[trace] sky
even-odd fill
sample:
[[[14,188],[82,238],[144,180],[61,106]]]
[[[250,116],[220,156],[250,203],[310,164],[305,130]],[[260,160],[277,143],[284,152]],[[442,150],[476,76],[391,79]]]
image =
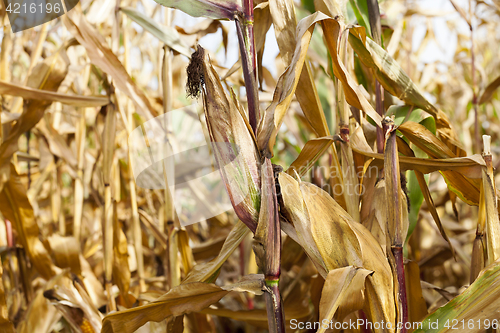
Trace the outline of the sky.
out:
[[[430,42],[420,56],[419,63],[420,68],[426,63],[439,62],[447,64],[452,63],[457,44],[457,39],[455,33],[451,32],[447,25],[447,20],[456,20],[459,16],[449,0],[407,0],[418,6],[423,12],[430,13],[440,12],[446,14],[431,19],[434,32],[437,42]],[[203,37],[199,42],[203,47],[216,54],[216,59],[220,65],[230,68],[238,59],[239,55],[238,44],[234,22],[221,21],[229,33],[227,57],[221,47],[222,37],[220,31]],[[278,74],[276,70],[275,59],[279,51],[274,34],[272,25],[266,37],[263,64],[276,78]],[[411,23],[414,28],[413,43],[414,51],[418,48],[426,32],[426,17],[413,18]],[[203,18],[194,18],[176,9],[174,16],[173,26],[191,26],[205,19]],[[108,15],[114,8],[113,1],[103,1],[105,5],[99,8],[100,15]],[[153,0],[142,0],[142,4],[138,5],[138,10],[145,11],[144,7],[148,8],[148,13],[157,3]],[[462,20],[457,20],[461,22],[458,27],[462,32],[467,34],[467,24]],[[468,8],[468,0],[454,0],[458,5],[466,9]],[[391,0],[381,1],[382,12],[388,8]],[[395,23],[399,18],[389,11],[388,16]],[[158,83],[156,79],[151,84],[151,88],[156,89]],[[138,31],[142,31],[141,27],[136,24],[132,23]],[[160,20],[160,10],[154,19]],[[0,29],[0,40],[3,36],[3,29]],[[153,64],[146,64],[144,66],[153,68]],[[97,15],[89,15],[90,20]],[[159,43],[152,47],[159,47]]]
[[[420,60],[423,63],[429,63],[437,61],[450,64],[453,60],[457,44],[456,36],[450,31],[447,25],[447,20],[454,20],[459,17],[449,0],[417,0],[413,2],[425,12],[437,12],[446,13],[445,15],[432,18],[432,23],[435,35],[439,45],[434,42],[429,43],[422,54]],[[200,45],[215,53],[219,47],[217,54],[217,61],[222,65],[229,68],[238,60],[238,45],[234,22],[223,21],[222,24],[229,30],[229,40],[228,44],[227,59],[219,46],[222,41],[222,37],[220,33],[208,35],[204,37],[200,40]],[[266,37],[266,42],[263,60],[263,65],[270,70],[273,76],[277,76],[275,63],[275,59],[279,51],[276,41],[272,25]],[[414,50],[417,49],[425,35],[426,29],[426,25],[425,18],[422,17],[411,20],[414,27]],[[173,24],[181,26],[192,25],[203,20],[203,18],[195,18],[176,10]],[[464,8],[468,8],[468,0],[456,0],[456,3]],[[464,21],[463,24],[459,24],[459,29],[465,33],[468,29]],[[142,0],[153,4],[155,0]],[[383,1],[381,7],[384,8]]]

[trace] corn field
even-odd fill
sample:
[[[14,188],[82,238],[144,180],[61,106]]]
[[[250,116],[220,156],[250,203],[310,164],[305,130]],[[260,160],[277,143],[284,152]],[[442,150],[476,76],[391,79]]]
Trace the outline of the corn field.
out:
[[[59,17],[20,32],[11,0],[0,2],[0,105],[0,332],[4,333],[287,332],[407,333],[412,332],[500,332],[500,209],[496,170],[500,165],[500,2],[496,0],[126,0],[81,0]]]

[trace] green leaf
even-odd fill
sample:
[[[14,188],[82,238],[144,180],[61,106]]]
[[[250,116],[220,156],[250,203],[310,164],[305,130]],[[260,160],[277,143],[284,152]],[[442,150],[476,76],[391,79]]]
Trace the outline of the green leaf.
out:
[[[437,131],[435,119],[432,117],[426,117],[428,118],[424,118],[422,121],[418,122],[429,130],[435,135],[436,135],[436,129]]]
[[[364,27],[370,36],[371,36],[371,30],[369,24],[368,6],[366,0],[350,0],[349,3],[350,4],[359,25]]]
[[[301,3],[303,7],[311,13],[313,13],[317,10],[315,10],[314,1],[312,0],[301,0]]]
[[[416,226],[420,209],[423,203],[424,197],[421,190],[416,176],[415,171],[407,170],[408,188],[408,195],[410,203],[409,222],[409,226],[407,240],[409,239]],[[424,175],[426,181],[428,183],[429,175]]]
[[[472,284],[458,296],[426,317],[415,333],[436,333],[455,332],[458,330],[453,330],[453,325],[464,322],[466,328],[460,331],[471,333],[478,332],[483,332],[486,328],[485,323],[490,323],[496,319],[498,325],[498,309],[500,306],[500,298],[497,296],[500,291],[500,263],[497,261],[484,269],[473,284]],[[469,322],[475,325],[467,326]]]
[[[358,55],[360,60],[368,67],[374,69],[376,77],[388,92],[409,104],[417,106],[432,114],[436,114],[437,110],[433,105],[428,102],[418,88],[402,69],[396,61],[384,50],[374,42],[369,39],[365,39],[366,43],[365,46],[361,36],[355,34],[353,28],[348,39],[351,45]]]
[[[419,108],[415,108],[412,110],[410,115],[406,118],[411,106],[407,105],[391,105],[387,111],[387,115],[390,116],[394,115],[395,117],[394,121],[397,126],[401,125],[405,120],[411,122],[419,123],[425,127],[435,135],[436,135],[436,124],[435,119],[421,109]]]

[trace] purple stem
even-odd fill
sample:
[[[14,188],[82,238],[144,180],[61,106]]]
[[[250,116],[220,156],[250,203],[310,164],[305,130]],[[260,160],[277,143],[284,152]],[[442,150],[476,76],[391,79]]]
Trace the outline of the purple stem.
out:
[[[270,194],[273,198],[262,198],[262,200],[272,200],[273,211],[274,215],[271,222],[268,226],[269,230],[264,241],[265,257],[265,263],[266,305],[268,316],[269,331],[272,333],[285,333],[284,316],[279,288],[279,283],[281,259],[281,230],[279,222],[277,197],[273,180],[270,185],[273,189]],[[254,39],[253,22],[254,18],[253,11],[253,0],[243,0],[243,12],[234,16],[237,31],[248,105],[249,118],[249,122],[255,135],[257,132],[257,125],[260,117],[259,106],[256,61],[256,55]],[[273,169],[270,160],[266,159],[268,177],[273,177]]]
[[[408,317],[407,298],[405,276],[404,270],[403,253],[403,248],[400,246],[392,246],[391,249],[395,259],[396,267],[396,272],[398,283],[398,294],[400,303],[402,307],[402,315],[400,321],[402,325],[401,333],[406,333],[407,330],[405,326],[408,321]]]
[[[258,121],[260,117],[259,112],[258,88],[257,81],[256,56],[254,41],[253,18],[253,4],[251,0],[244,0],[243,7],[243,14],[236,15],[235,20],[238,38],[244,78],[247,97],[249,116],[249,123],[256,135]]]
[[[265,293],[266,304],[269,326],[269,333],[285,333],[284,315],[280,293],[278,285],[279,280],[269,280],[266,276],[266,287],[267,291]]]
[[[376,110],[379,115],[383,118],[385,113],[384,109],[383,92],[383,88],[379,82],[379,81],[375,79],[376,95]],[[378,153],[383,153],[384,151],[384,140],[385,142],[384,132],[382,128],[378,127],[377,128],[377,149]]]

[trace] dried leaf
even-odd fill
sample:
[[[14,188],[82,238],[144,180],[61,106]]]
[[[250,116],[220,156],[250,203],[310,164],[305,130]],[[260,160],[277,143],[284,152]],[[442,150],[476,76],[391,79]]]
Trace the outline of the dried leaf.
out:
[[[159,322],[170,316],[180,316],[178,315],[194,312],[198,312],[221,299],[234,289],[248,289],[243,286],[255,286],[255,280],[248,280],[247,282],[226,286],[222,288],[212,284],[197,282],[178,285],[165,294],[149,304],[107,315],[104,319],[102,333],[109,333],[118,332],[123,333],[131,333],[149,321]]]
[[[338,21],[330,18],[322,21],[322,26],[327,46],[332,58],[332,69],[335,75],[342,83],[346,101],[352,106],[360,110],[362,110],[374,121],[377,126],[381,127],[381,118],[366,98],[361,89],[356,83],[351,75],[350,75],[342,61],[338,55],[339,43],[339,36],[341,27]]]
[[[210,307],[199,311],[202,313],[229,318],[239,321],[243,321],[260,328],[268,329],[268,317],[265,309],[242,310],[234,310],[221,307],[215,308]],[[287,322],[286,327],[289,329],[294,322],[306,322],[311,314],[310,307],[306,306],[300,302],[288,303],[285,301],[284,307],[285,319]]]
[[[426,302],[422,294],[422,289],[420,281],[420,270],[418,264],[414,261],[408,261],[405,265],[405,274],[406,284],[408,299],[409,322],[420,322],[428,314]]]
[[[365,309],[372,321],[384,320],[394,322],[395,320],[392,272],[379,244],[367,229],[350,217],[329,194],[312,184],[305,182],[298,183],[285,173],[280,173],[279,178],[282,198],[280,213],[293,225],[299,236],[298,242],[314,263],[320,273],[338,268],[349,266],[361,267],[376,272],[368,278],[367,301]]]
[[[485,89],[480,98],[478,104],[482,104],[490,101],[491,100],[494,93],[497,88],[500,87],[500,76],[494,80],[490,83],[488,85]]]
[[[123,295],[127,295],[129,290],[131,275],[129,267],[128,258],[128,248],[127,239],[119,223],[118,218],[117,206],[116,203],[113,205],[115,212],[114,210],[113,231],[113,252],[114,256],[113,261],[113,277],[115,282],[119,288]]]
[[[62,237],[56,234],[54,234],[48,238],[48,242],[50,246],[50,249],[54,256],[56,265],[61,268],[70,268],[72,273],[79,275],[81,274],[81,270],[79,256],[80,251],[79,244],[74,237]]]
[[[38,128],[46,139],[49,145],[50,152],[54,155],[65,160],[71,167],[76,168],[77,166],[77,161],[75,156],[72,150],[68,146],[66,142],[64,137],[57,132],[54,128],[43,119],[37,124],[37,130]]]
[[[295,49],[297,44],[296,35],[297,22],[295,13],[294,2],[291,0],[277,0],[269,2],[270,11],[277,41],[285,66],[289,66],[292,62]],[[315,132],[319,137],[326,136],[330,134],[321,103],[318,94],[312,71],[308,62],[306,60],[298,79],[297,88],[295,92],[297,99],[300,104],[306,118]]]
[[[8,315],[8,310],[6,302],[5,293],[3,283],[0,283],[0,328],[2,332],[9,333],[14,333],[15,331],[13,323],[9,320]],[[1,264],[0,267],[0,282],[1,280],[3,273],[3,269]]]
[[[470,283],[472,284],[476,279],[480,273],[483,268],[484,270],[485,264],[485,253],[484,236],[483,234],[480,234],[475,237],[473,244],[473,247],[471,257],[471,264]]]
[[[366,277],[373,272],[365,269],[349,266],[332,270],[329,272],[322,290],[319,312],[320,323],[331,321],[338,308],[345,303],[349,303],[350,307],[342,309],[345,315],[354,311],[362,309],[365,301],[363,293]],[[326,328],[323,324],[317,333],[325,332]],[[344,316],[341,316],[337,319],[342,320]]]
[[[275,138],[281,125],[297,87],[307,53],[307,49],[311,39],[313,30],[316,23],[321,22],[329,50],[332,55],[334,72],[336,77],[343,83],[346,94],[346,98],[348,103],[364,111],[379,125],[381,118],[375,111],[338,58],[337,51],[337,39],[340,32],[340,26],[337,21],[320,12],[318,12],[301,20],[297,27],[296,39],[297,41],[293,57],[287,70],[283,73],[278,81],[271,105],[267,108],[259,125],[257,137],[258,145],[260,150],[267,150],[269,154],[272,154],[272,147],[274,146]]]
[[[293,176],[297,172],[299,176],[303,176],[314,164],[328,149],[332,145],[335,140],[339,140],[341,138],[337,136],[326,136],[328,137],[323,137],[312,139],[306,142],[299,155],[293,162],[287,170],[286,172]]]
[[[432,158],[452,158],[456,156],[448,147],[428,130],[423,125],[407,121],[397,128],[408,138],[408,139]],[[470,204],[475,204],[477,205],[479,197],[479,183],[466,177],[467,173],[465,172],[444,171],[442,173],[450,187],[450,190],[454,191],[462,200]]]
[[[406,121],[397,128],[402,134],[418,147],[425,152],[432,158],[452,158],[457,156],[441,141],[431,132],[421,124],[410,121]]]
[[[139,89],[117,57],[108,46],[102,35],[97,32],[87,21],[81,11],[81,7],[77,5],[65,15],[61,17],[65,26],[70,32],[86,50],[89,57],[94,65],[98,67],[112,77],[116,86],[133,101],[138,111],[144,117],[148,120],[153,118],[154,111],[148,99],[142,90]]]
[[[455,251],[453,246],[442,224],[438,214],[433,200],[425,179],[423,173],[415,169],[414,173],[416,178],[419,185],[420,193],[425,200],[427,204],[429,210],[440,232],[443,237],[448,243],[452,252],[452,253],[455,258]],[[398,149],[406,155],[411,157],[415,156],[413,152],[406,143],[402,139],[398,141]],[[411,221],[410,223],[410,229],[411,227]]]
[[[72,280],[67,276],[67,272],[63,272],[59,281],[53,288],[49,289],[47,288],[43,293],[44,297],[49,300],[59,311],[74,330],[86,332],[100,332],[102,325],[102,320],[101,315],[92,303],[90,298],[84,288],[80,285],[79,280]]]
[[[470,179],[476,179],[480,178],[481,167],[484,163],[479,155],[477,154],[466,157],[460,157],[444,159],[428,159],[412,157],[402,156],[399,157],[400,167],[401,171],[412,170],[417,170],[425,174],[436,171],[452,171],[463,175]],[[357,143],[353,143],[352,139],[351,142],[353,151],[366,157],[375,159],[371,165],[376,168],[380,168],[383,164],[383,154],[374,153],[366,150]],[[479,193],[475,197],[478,199]],[[478,192],[477,188],[474,189]]]
[[[154,0],[158,3],[164,6],[178,9],[194,17],[208,17],[214,19],[224,19],[233,20],[237,12],[241,12],[241,2],[238,1],[224,0]]]
[[[399,64],[381,47],[369,38],[366,38],[364,29],[360,27],[349,28],[349,42],[351,46],[358,55],[363,64],[375,71],[373,72],[377,79],[388,92],[402,100],[408,105],[413,105],[426,111],[436,119],[436,123],[439,136],[443,138],[446,143],[453,146],[457,151],[459,156],[465,156],[465,153],[459,140],[449,121],[447,116],[428,101],[416,85],[403,70]]]
[[[255,47],[256,53],[263,49],[266,38],[266,35],[270,27],[273,22],[270,10],[269,2],[263,2],[254,7],[254,31]]]
[[[293,56],[287,69],[279,78],[273,97],[271,105],[266,109],[258,126],[257,139],[259,150],[266,150],[272,155],[275,138],[282,123],[297,87],[307,53],[307,49],[312,36],[313,29],[316,22],[314,16],[309,16],[301,21],[297,27],[296,45]]]
[[[49,100],[29,100],[25,102],[24,109],[22,114],[0,146],[0,166],[3,170],[0,174],[4,173],[8,168],[8,164],[12,156],[18,149],[18,141],[20,136],[37,124],[43,116],[47,107],[53,102]],[[43,89],[49,91],[56,91],[66,76],[68,71],[69,61],[63,45],[57,52],[34,67],[32,74],[28,79],[27,86],[32,88]],[[4,179],[0,179],[0,191],[2,187]]]
[[[43,90],[32,87],[22,86],[16,84],[3,81],[0,80],[0,95],[8,95],[21,97],[26,100],[42,100],[46,101],[59,102],[63,104],[80,107],[97,107],[105,105],[110,101],[107,98],[94,96],[83,96],[62,94],[48,90]]]
[[[63,275],[56,275],[48,281],[43,289],[39,290],[27,310],[25,318],[19,325],[16,332],[23,333],[30,333],[34,332],[47,333],[51,332],[53,325],[60,319],[61,315],[54,306],[47,301],[43,294],[45,290],[54,288],[55,285],[59,284]]]
[[[106,304],[106,299],[101,281],[98,280],[89,263],[80,253],[80,266],[82,271],[83,281],[84,286],[95,308],[100,308]]]
[[[10,174],[10,178],[8,182],[4,184],[3,190],[0,194],[0,211],[5,218],[11,221],[18,235],[18,240],[24,248],[33,265],[43,278],[48,279],[55,275],[57,269],[53,264],[49,255],[43,244],[39,239],[39,229],[35,219],[33,209],[28,199],[26,190],[24,186],[21,182],[14,165],[11,164]]]
[[[151,33],[161,41],[167,45],[174,50],[184,55],[189,58],[191,57],[191,52],[189,47],[184,42],[180,37],[178,33],[174,28],[167,26],[163,26],[151,18],[138,11],[133,8],[129,7],[123,7],[119,9],[131,19],[142,27]]]
[[[207,118],[207,125],[216,160],[232,204],[238,217],[254,232],[257,225],[260,203],[260,159],[251,129],[245,117],[242,109],[231,91],[231,97],[225,92],[218,75],[211,64],[207,53],[201,61],[203,61],[204,80],[205,84],[203,97],[205,114]]]

